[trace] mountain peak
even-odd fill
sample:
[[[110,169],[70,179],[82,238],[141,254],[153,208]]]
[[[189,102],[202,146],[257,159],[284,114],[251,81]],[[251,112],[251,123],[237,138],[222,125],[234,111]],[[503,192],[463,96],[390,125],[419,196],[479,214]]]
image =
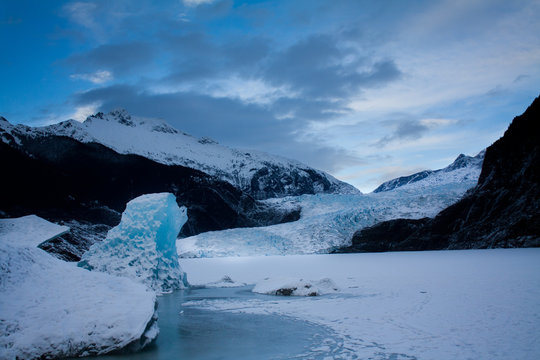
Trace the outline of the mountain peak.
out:
[[[128,111],[122,108],[119,108],[112,111],[107,114],[102,113],[104,112],[99,112],[94,115],[89,116],[85,121],[85,123],[90,123],[94,121],[94,120],[98,120],[102,121],[102,120],[120,123],[120,124],[132,127],[136,126],[132,119],[132,118]]]

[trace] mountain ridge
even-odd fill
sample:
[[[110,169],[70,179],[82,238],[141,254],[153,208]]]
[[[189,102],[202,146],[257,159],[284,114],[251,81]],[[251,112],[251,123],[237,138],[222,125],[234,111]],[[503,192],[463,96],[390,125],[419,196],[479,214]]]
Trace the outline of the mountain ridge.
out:
[[[243,151],[221,145],[214,140],[207,138],[198,139],[174,128],[163,120],[148,118],[133,117],[125,109],[118,109],[105,114],[101,112],[91,116],[81,123],[74,120],[70,120],[43,127],[31,127],[24,125],[13,125],[8,122],[0,123],[5,132],[9,132],[16,137],[20,133],[30,137],[57,136],[66,136],[85,143],[99,143],[121,154],[133,154],[142,156],[166,165],[180,165],[198,170],[228,182],[257,199],[320,193],[361,193],[350,184],[343,182],[324,172],[310,167],[297,161],[253,150]]]

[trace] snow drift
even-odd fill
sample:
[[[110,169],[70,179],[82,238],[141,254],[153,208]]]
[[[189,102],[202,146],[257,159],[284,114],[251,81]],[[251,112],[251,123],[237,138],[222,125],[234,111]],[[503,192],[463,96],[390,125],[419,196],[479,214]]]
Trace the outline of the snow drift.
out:
[[[79,266],[91,270],[95,270],[133,279],[146,285],[157,292],[169,292],[176,289],[180,289],[187,285],[187,280],[179,265],[176,247],[176,238],[182,226],[187,220],[186,207],[179,208],[174,195],[169,193],[146,194],[136,198],[127,204],[119,225],[109,231],[105,240],[92,246],[79,262]]]

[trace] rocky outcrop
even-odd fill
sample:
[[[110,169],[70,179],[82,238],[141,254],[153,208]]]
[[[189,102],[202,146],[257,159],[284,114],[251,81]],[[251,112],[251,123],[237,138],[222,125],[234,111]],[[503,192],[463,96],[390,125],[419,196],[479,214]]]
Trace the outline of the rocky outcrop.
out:
[[[457,203],[443,210],[434,219],[412,220],[399,219],[380,223],[371,228],[359,231],[354,235],[351,246],[343,251],[369,251],[488,248],[503,247],[540,247],[540,96],[529,107],[522,115],[515,118],[503,136],[486,150],[481,174],[476,187],[471,190]]]

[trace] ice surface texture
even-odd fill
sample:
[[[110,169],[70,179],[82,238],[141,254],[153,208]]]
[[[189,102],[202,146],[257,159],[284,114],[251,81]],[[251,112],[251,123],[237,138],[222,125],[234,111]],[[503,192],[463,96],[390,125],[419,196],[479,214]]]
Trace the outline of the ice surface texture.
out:
[[[182,226],[187,220],[187,211],[185,207],[179,208],[174,195],[169,193],[160,193],[143,195],[128,202],[119,225],[110,230],[106,239],[102,242],[94,244],[79,262],[79,266],[89,269],[131,278],[144,284],[159,293],[169,292],[176,289],[180,289],[187,285],[187,280],[178,262],[176,247],[176,238]]]
[[[54,257],[29,242],[19,241],[12,232],[12,238],[0,237],[0,359],[20,359],[51,358],[97,354],[101,354],[127,347],[138,349],[151,342],[157,335],[158,331],[155,319],[155,293],[147,290],[145,286],[128,279],[82,269]],[[37,217],[24,217],[20,222],[28,221],[29,227],[34,229],[34,239],[48,238],[52,229],[62,230],[62,228]],[[22,233],[23,241],[29,233]]]

